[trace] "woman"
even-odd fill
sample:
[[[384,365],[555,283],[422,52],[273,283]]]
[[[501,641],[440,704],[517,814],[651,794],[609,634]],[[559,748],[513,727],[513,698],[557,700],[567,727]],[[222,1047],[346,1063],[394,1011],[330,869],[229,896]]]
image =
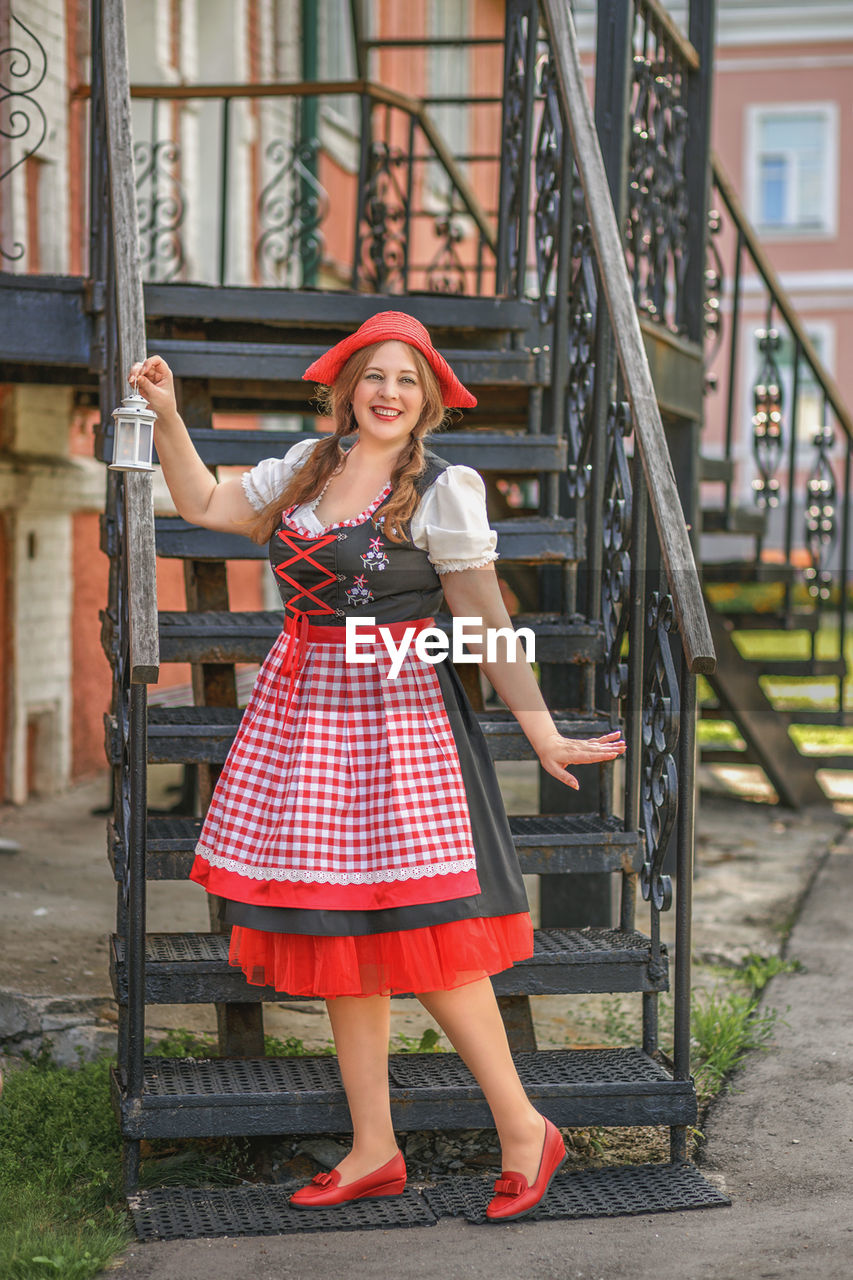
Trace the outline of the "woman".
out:
[[[202,829],[191,877],[227,901],[232,963],[241,965],[249,981],[326,999],[353,1127],[353,1148],[330,1174],[321,1174],[291,1197],[294,1206],[316,1207],[402,1193],[407,1175],[391,1123],[387,1066],[391,994],[413,991],[442,1028],[483,1089],[499,1133],[503,1171],[487,1213],[491,1220],[517,1219],[537,1205],[566,1155],[560,1132],[529,1103],[516,1072],[489,976],[532,954],[533,936],[523,884],[487,745],[451,663],[423,660],[412,645],[444,598],[453,616],[479,620],[483,628],[511,628],[494,569],[496,535],[488,526],[483,482],[476,471],[437,459],[422,444],[450,408],[475,405],[420,323],[402,312],[377,314],[313,364],[303,376],[327,387],[325,407],[336,427],[327,439],[296,444],[283,459],[267,459],[240,478],[218,483],[201,461],[177,412],[171,372],[155,355],[130,372],[157,413],[157,450],[176,508],[192,524],[266,540],[285,608],[286,626],[262,667]],[[482,666],[550,774],[577,788],[568,764],[609,760],[625,751],[619,733],[580,742],[559,735],[518,642],[508,654],[503,642]],[[346,619],[374,619],[358,652],[370,661],[347,661]]]

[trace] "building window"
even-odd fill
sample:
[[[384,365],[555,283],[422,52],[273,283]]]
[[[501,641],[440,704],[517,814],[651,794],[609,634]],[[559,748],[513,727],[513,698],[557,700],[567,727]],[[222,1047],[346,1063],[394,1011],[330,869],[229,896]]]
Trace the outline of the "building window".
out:
[[[791,235],[833,235],[837,228],[837,157],[838,115],[836,103],[789,106],[756,107],[751,110],[748,186],[751,196],[752,219],[762,233]]]

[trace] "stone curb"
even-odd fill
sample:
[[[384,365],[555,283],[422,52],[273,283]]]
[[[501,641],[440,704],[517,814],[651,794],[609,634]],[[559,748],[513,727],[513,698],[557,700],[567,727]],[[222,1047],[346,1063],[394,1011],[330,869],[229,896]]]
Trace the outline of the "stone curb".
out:
[[[0,1053],[12,1057],[21,1057],[25,1054],[36,1056],[48,1046],[54,1059],[60,1066],[76,1066],[80,1059],[90,1061],[106,1053],[114,1054],[116,1049],[116,1029],[115,1008],[111,999],[76,995],[34,997],[18,992],[0,989]]]

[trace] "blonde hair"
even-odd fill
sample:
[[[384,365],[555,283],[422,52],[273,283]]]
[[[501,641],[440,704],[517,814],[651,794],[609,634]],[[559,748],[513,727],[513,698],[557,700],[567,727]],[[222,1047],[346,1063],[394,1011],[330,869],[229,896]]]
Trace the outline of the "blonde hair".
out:
[[[346,452],[340,441],[359,430],[351,404],[356,387],[383,342],[377,342],[354,353],[344,365],[333,386],[319,388],[317,398],[321,411],[333,419],[335,431],[311,449],[304,463],[290,477],[280,492],[249,522],[248,533],[258,544],[267,542],[278,525],[284,509],[300,505],[318,494],[345,459]],[[411,352],[424,394],[424,402],[418,422],[398,455],[391,477],[392,493],[383,510],[383,535],[389,542],[407,542],[406,527],[420,499],[415,483],[426,467],[424,440],[444,423],[446,413],[437,377],[425,357],[413,346]]]

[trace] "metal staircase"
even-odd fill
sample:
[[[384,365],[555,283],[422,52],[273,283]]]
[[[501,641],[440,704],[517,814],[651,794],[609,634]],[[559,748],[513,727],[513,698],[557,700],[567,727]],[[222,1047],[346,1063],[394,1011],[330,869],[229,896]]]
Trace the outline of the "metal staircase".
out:
[[[711,729],[703,737],[702,757],[709,762],[759,763],[785,805],[827,804],[827,796],[816,777],[817,768],[850,769],[853,758],[842,730],[852,722],[848,699],[848,666],[851,475],[853,456],[853,418],[765,251],[718,159],[714,158],[709,313],[713,321],[708,363],[712,399],[719,402],[723,421],[722,449],[704,473],[722,499],[704,514],[703,572],[718,663],[701,715],[709,720],[727,720],[736,728],[741,745],[715,742]],[[761,327],[754,331],[756,367],[745,372],[752,382],[749,421],[738,405],[738,361],[742,358],[746,278],[760,286]],[[789,654],[783,657],[750,656],[748,634],[777,632]],[[806,754],[801,747],[806,726],[823,727],[822,749]],[[749,439],[751,457],[738,475],[737,446]],[[815,419],[808,422],[804,387],[810,387]],[[739,503],[738,490],[748,478],[751,500]],[[783,373],[783,343],[790,349],[789,374]],[[724,317],[720,305],[725,292],[731,302]],[[799,639],[799,657],[790,651]]]
[[[622,723],[629,749],[622,771],[603,765],[582,787],[583,812],[543,777],[540,812],[510,820],[522,868],[556,891],[581,875],[620,879],[618,920],[574,927],[550,920],[536,934],[535,955],[494,980],[523,1076],[537,1104],[559,1125],[667,1125],[675,1170],[686,1157],[697,1105],[689,1067],[690,924],[693,835],[696,673],[713,671],[714,651],[624,254],[619,170],[603,161],[565,0],[507,0],[506,19],[499,206],[468,260],[482,296],[434,297],[411,292],[346,292],[151,283],[144,290],[149,342],[176,370],[183,415],[208,466],[251,465],[305,436],[297,432],[221,430],[211,416],[240,402],[308,415],[303,369],[322,349],[374,311],[402,305],[425,322],[480,405],[432,446],[446,460],[476,466],[487,479],[504,572],[528,599],[515,624],[536,626],[543,687],[561,732],[584,737]],[[110,959],[121,1033],[112,1093],[125,1141],[127,1187],[137,1186],[140,1139],[345,1131],[348,1118],[334,1058],[273,1059],[263,1056],[262,1004],[293,997],[249,986],[227,963],[227,941],[215,903],[208,934],[149,934],[146,929],[146,883],[185,878],[200,818],[239,721],[234,664],[262,660],[279,630],[280,614],[229,612],[226,565],[266,554],[252,543],[153,515],[145,477],[112,478],[101,543],[113,566],[103,635],[116,674],[106,745],[116,784],[108,848],[118,887],[118,922]],[[95,324],[103,335],[101,457],[109,453],[109,410],[123,392],[124,369],[143,354],[142,303],[131,284],[141,273],[128,210],[129,98],[122,99],[123,29],[116,7],[94,4],[92,112]],[[472,1127],[490,1122],[480,1091],[454,1054],[391,1056],[392,1109],[398,1129]],[[643,1001],[643,1043],[602,1049],[535,1050],[530,995],[632,991]],[[145,1058],[145,1018],[151,1004],[215,1003],[222,1055],[211,1060]],[[164,818],[146,815],[146,765],[165,761],[198,767],[200,809]],[[634,22],[642,25],[646,49],[676,67],[679,47],[652,5],[619,5],[626,76]],[[146,687],[164,661],[192,663],[194,705],[147,708]],[[369,203],[372,161],[388,143],[373,132],[375,93],[361,83],[362,161],[354,190],[356,230]],[[479,706],[473,703],[495,760],[533,758],[527,742],[508,713]],[[188,610],[155,614],[154,554],[184,562]],[[703,275],[695,246],[677,281],[679,315],[702,316],[684,292]],[[673,1059],[660,1053],[658,995],[673,987]],[[454,200],[472,209],[475,196],[455,183],[453,157],[427,125]],[[661,916],[673,903],[673,884],[662,868],[669,853],[676,861],[675,954],[661,940]],[[529,507],[514,515],[499,481],[524,485]],[[642,932],[635,914],[638,884],[647,905]],[[643,249],[634,241],[635,285]]]

